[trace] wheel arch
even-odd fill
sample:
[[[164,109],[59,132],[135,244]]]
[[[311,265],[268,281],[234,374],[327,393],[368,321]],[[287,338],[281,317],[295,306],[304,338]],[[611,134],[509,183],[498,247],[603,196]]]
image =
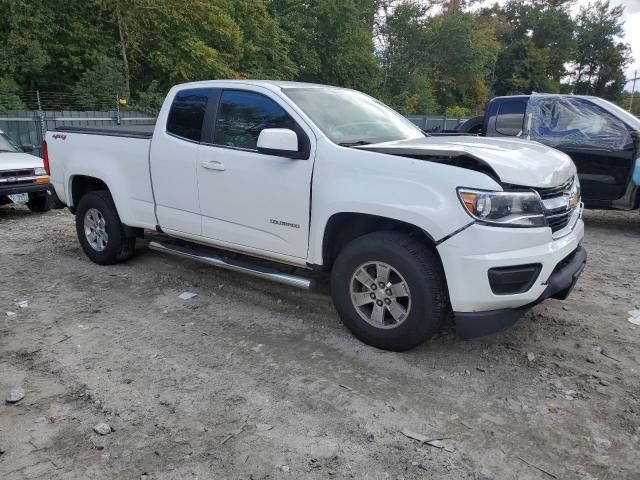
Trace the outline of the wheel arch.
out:
[[[354,212],[343,212],[333,214],[327,221],[322,238],[322,264],[325,269],[330,269],[338,254],[348,243],[357,238],[370,233],[381,231],[398,231],[421,240],[428,246],[433,249],[440,258],[436,248],[436,242],[432,236],[423,229],[413,224],[392,218],[370,214]]]
[[[111,189],[105,181],[97,177],[87,175],[79,174],[71,177],[69,181],[69,195],[68,197],[70,201],[69,206],[70,211],[75,214],[78,205],[83,196],[94,191],[106,191],[110,194],[116,209],[116,211],[122,222],[125,233],[129,237],[141,237],[145,234],[142,228],[128,226],[122,218],[121,210],[118,205],[117,200],[113,194]]]
[[[83,196],[92,191],[105,190],[111,193],[111,190],[105,181],[99,178],[88,175],[77,174],[70,177],[69,182],[69,193],[68,197],[69,201],[69,207],[72,212],[74,212]]]

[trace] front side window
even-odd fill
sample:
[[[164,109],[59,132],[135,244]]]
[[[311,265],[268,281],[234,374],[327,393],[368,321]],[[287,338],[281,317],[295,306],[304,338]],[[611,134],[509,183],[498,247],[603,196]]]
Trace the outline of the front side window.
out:
[[[206,109],[212,93],[211,89],[198,88],[196,89],[187,89],[178,92],[173,101],[167,122],[167,132],[186,139],[199,142],[201,138],[202,127]]]
[[[523,129],[526,107],[526,102],[520,101],[508,101],[500,104],[498,114],[496,121],[496,131],[501,134],[511,136],[517,136],[522,133]]]
[[[284,109],[272,100],[262,95],[250,92],[240,91],[224,91],[221,97],[220,104],[215,123],[214,144],[224,146],[255,150],[260,133],[263,129],[274,128],[284,128],[294,130],[295,122]]]

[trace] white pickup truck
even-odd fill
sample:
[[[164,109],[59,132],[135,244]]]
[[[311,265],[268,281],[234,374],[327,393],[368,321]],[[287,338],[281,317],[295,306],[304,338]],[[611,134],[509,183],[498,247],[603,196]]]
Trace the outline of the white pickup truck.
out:
[[[0,206],[8,204],[26,204],[29,209],[34,212],[46,212],[50,209],[49,186],[49,177],[42,159],[29,153],[34,149],[32,145],[19,145],[4,132],[0,129]]]
[[[196,82],[171,88],[152,132],[63,128],[47,133],[48,159],[57,196],[75,213],[78,239],[89,258],[100,265],[126,261],[134,252],[135,240],[147,229],[166,234],[166,241],[151,241],[152,249],[303,288],[313,288],[313,272],[329,272],[332,298],[342,320],[358,339],[381,348],[400,351],[414,347],[432,336],[451,314],[460,335],[467,338],[506,329],[529,308],[547,298],[566,299],[584,266],[582,206],[575,166],[567,155],[537,143],[522,140],[469,137],[430,137],[394,111],[373,98],[353,90],[301,83],[244,80]],[[310,275],[288,273],[278,265],[304,268]]]

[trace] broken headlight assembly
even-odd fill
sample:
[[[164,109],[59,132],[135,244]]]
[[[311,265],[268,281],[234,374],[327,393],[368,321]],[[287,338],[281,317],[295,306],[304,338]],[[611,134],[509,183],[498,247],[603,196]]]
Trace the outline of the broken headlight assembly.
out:
[[[533,191],[506,192],[502,191],[485,191],[462,188],[458,188],[458,195],[463,206],[469,215],[483,224],[506,227],[546,227],[547,223],[544,214],[542,202],[539,195]]]

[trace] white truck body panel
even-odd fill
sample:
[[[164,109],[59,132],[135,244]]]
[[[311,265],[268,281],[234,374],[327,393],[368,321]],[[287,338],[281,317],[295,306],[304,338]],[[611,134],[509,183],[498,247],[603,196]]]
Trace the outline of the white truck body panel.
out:
[[[79,133],[68,133],[62,134],[49,132],[47,136],[51,174],[58,198],[68,205],[72,206],[71,188],[74,176],[82,175],[101,179],[109,188],[123,223],[132,226],[151,229],[155,228],[156,224],[149,166],[149,148],[152,140],[147,139],[112,136],[101,136]]]

